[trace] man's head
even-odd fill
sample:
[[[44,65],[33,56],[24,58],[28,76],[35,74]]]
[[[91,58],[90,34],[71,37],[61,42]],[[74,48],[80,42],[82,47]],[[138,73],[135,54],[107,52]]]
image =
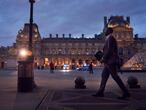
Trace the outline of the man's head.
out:
[[[105,33],[106,36],[113,33],[113,29],[111,28],[107,28],[107,29]]]

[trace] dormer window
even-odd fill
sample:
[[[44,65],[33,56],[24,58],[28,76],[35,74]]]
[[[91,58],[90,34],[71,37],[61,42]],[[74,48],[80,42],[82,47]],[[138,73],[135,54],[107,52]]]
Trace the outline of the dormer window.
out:
[[[36,28],[33,30],[36,32],[38,32]]]
[[[39,36],[37,34],[33,36],[36,38]]]

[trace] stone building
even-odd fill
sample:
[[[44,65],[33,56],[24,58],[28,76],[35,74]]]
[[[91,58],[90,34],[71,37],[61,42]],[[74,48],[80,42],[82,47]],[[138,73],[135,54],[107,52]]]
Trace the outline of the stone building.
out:
[[[133,56],[135,53],[136,52],[133,47],[135,42],[134,36],[133,29],[130,24],[130,17],[126,17],[126,18],[125,20],[123,16],[112,16],[108,19],[107,17],[104,17],[104,28],[103,32],[105,31],[107,27],[112,27],[114,31],[113,34],[113,35],[116,39],[118,43],[119,51],[119,55],[123,57],[126,60]]]
[[[28,49],[29,37],[29,25],[27,22],[25,25],[24,23],[24,28],[19,30],[16,38],[16,45],[17,55],[19,51],[24,48]],[[32,42],[33,50],[33,54],[35,59],[35,63],[39,62],[41,59],[40,60],[41,56],[41,38],[37,24],[33,24],[33,31],[32,29],[33,33],[32,39],[33,43]]]
[[[133,30],[133,29],[130,24],[130,17],[123,18],[125,17],[121,16],[112,16],[110,17],[104,17],[104,25],[103,30],[100,35],[95,34],[94,37],[86,38],[84,34],[82,34],[80,38],[75,38],[77,37],[70,35],[72,34],[64,35],[66,34],[58,35],[59,34],[54,35],[50,34],[49,37],[41,38],[37,24],[33,24],[33,51],[35,59],[35,64],[38,65],[44,65],[47,67],[51,61],[55,63],[56,66],[62,66],[63,64],[76,65],[80,65],[87,64],[92,61],[96,64],[101,64],[95,60],[94,54],[99,50],[102,50],[103,46],[105,40],[104,33],[107,27],[112,27],[114,31],[113,35],[116,39],[118,43],[119,49],[119,55],[124,58],[125,62],[129,59],[136,53],[140,51],[146,50],[146,39],[144,38],[139,38],[138,35],[134,35]],[[22,48],[28,48],[29,25],[30,24],[25,24],[23,29],[19,31],[16,40],[16,49],[17,51]]]
[[[1,52],[0,57],[0,69],[3,69],[5,66],[5,61],[8,54],[8,48],[6,47],[1,46],[0,49],[0,54]]]
[[[49,62],[53,61],[56,65],[61,65],[65,64],[74,65],[78,65],[89,64],[91,61],[96,63],[96,59],[95,59],[94,55],[97,51],[102,49],[104,40],[103,42],[102,38],[101,40],[98,40],[98,38],[85,38],[83,34],[81,38],[74,38],[70,36],[68,37],[61,37],[57,36],[55,37],[43,38],[41,42],[42,48],[42,55],[45,60],[44,60],[46,65],[50,63]]]
[[[0,54],[1,52],[0,57],[0,69],[11,68],[16,68],[17,63],[16,58],[16,48],[14,43],[13,46],[6,46],[8,47],[1,46],[0,49]]]

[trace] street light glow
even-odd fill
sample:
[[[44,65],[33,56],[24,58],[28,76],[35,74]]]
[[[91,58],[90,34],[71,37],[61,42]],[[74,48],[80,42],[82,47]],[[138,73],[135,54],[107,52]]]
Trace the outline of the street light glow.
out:
[[[19,51],[19,55],[22,57],[26,57],[28,54],[28,50],[24,49],[22,49]]]

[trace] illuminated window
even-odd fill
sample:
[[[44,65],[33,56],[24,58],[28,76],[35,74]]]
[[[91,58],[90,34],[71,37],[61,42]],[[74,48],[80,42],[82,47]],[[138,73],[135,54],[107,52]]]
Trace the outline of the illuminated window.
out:
[[[34,30],[36,32],[38,32],[36,27]]]
[[[39,36],[36,34],[33,36],[36,38]]]

